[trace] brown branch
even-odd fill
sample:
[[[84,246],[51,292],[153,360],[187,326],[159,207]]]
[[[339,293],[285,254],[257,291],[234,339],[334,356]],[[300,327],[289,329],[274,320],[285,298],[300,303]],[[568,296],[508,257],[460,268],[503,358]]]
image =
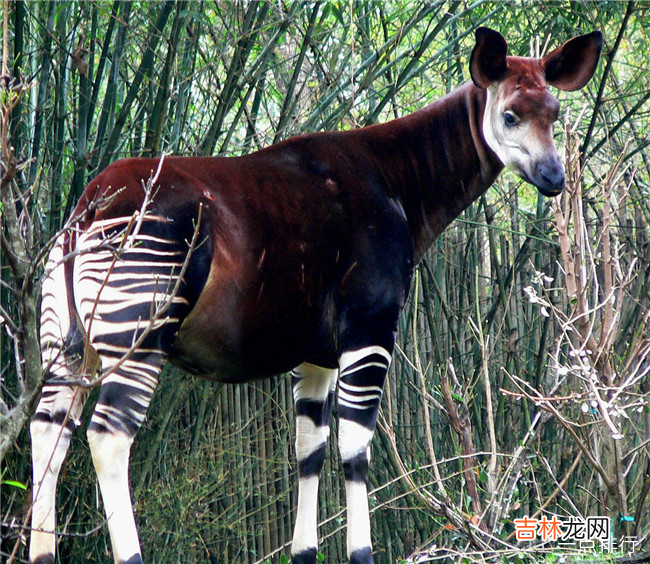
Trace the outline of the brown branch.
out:
[[[557,402],[574,401],[581,398],[587,397],[591,392],[576,392],[567,396],[542,396],[540,393],[540,400],[535,399],[534,401],[536,405],[538,401],[551,402]],[[530,399],[530,395],[525,393],[521,393],[503,388],[499,390],[502,394],[518,398]]]
[[[461,515],[457,510],[446,502],[439,499],[424,488],[416,484],[403,462],[398,449],[395,435],[391,426],[381,416],[377,424],[389,439],[392,451],[400,472],[402,478],[407,484],[411,492],[436,514],[444,517],[460,532],[464,534],[472,545],[483,551],[487,550],[491,552],[493,551],[489,543],[479,535],[487,534],[491,540],[496,540],[492,536],[475,526],[472,522],[470,516]]]
[[[577,467],[583,455],[583,452],[578,452],[578,454],[560,482],[559,482],[554,490],[539,508],[531,515],[531,519],[536,519],[544,510],[560,493],[564,493],[566,495],[564,488],[570,477]],[[511,540],[516,536],[516,531],[512,531],[506,538],[507,542]]]
[[[616,564],[638,564],[650,562],[650,551],[648,551],[643,553],[630,555],[629,556],[617,557],[615,560]]]
[[[507,375],[516,387],[517,386],[524,397],[542,409],[552,414],[560,423],[571,436],[575,443],[580,449],[591,465],[603,480],[611,494],[616,495],[615,481],[611,479],[606,470],[598,461],[590,449],[577,434],[573,426],[558,410],[551,402],[544,401],[544,399],[539,392],[531,387],[530,384],[519,378],[506,372]],[[531,394],[525,391],[524,386],[532,389]]]
[[[467,405],[463,405],[464,409],[462,419],[459,415],[458,410],[452,396],[451,390],[447,376],[443,375],[441,378],[441,390],[449,418],[450,424],[461,440],[463,452],[463,470],[468,492],[472,501],[471,506],[475,515],[482,515],[482,509],[476,481],[475,469],[479,466],[474,456],[474,450],[471,432],[472,428],[468,415]]]

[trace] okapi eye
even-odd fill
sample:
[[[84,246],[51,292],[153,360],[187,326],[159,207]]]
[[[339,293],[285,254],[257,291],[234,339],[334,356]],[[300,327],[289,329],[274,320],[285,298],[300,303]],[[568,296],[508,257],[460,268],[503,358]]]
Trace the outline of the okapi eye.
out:
[[[517,125],[518,125],[519,121],[518,117],[512,112],[510,111],[506,111],[503,115],[504,122],[507,127],[513,127]]]

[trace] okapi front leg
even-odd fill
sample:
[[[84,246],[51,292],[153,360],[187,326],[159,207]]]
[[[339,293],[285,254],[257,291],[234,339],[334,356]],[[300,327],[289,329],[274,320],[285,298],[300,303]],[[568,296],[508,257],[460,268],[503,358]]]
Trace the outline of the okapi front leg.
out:
[[[340,359],[340,377],[338,394],[339,416],[339,447],[345,475],[347,516],[347,551],[350,564],[373,564],[367,488],[367,476],[370,457],[370,445],[374,432],[385,379],[391,359],[391,353],[381,346],[370,346],[358,350],[344,353]]]
[[[305,363],[292,371],[292,379],[296,416],[296,452],[299,476],[298,503],[294,533],[291,552],[293,564],[315,564],[317,556],[317,505],[319,477],[324,461],[329,433],[334,393],[339,369],[328,369]]]

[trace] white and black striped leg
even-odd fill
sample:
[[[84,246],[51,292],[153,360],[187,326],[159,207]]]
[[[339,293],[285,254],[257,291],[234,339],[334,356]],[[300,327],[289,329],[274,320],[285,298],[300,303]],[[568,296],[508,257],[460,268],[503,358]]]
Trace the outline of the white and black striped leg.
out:
[[[110,535],[114,559],[116,563],[136,564],[142,562],[140,545],[133,511],[129,485],[129,456],[134,437],[144,419],[157,382],[157,377],[164,360],[163,354],[151,349],[133,351],[121,366],[103,382],[97,403],[87,434],[93,461],[98,478]],[[110,368],[110,359],[108,359],[106,368]]]
[[[47,266],[49,273],[43,284],[41,327],[42,361],[45,381],[39,403],[30,425],[32,449],[33,490],[32,525],[29,554],[31,563],[47,564],[55,562],[56,536],[56,490],[59,473],[69,446],[73,430],[78,425],[87,393],[81,389],[57,384],[60,380],[70,380],[78,361],[79,336],[70,326],[63,266],[61,262],[63,257],[61,239],[51,252]]]
[[[374,432],[385,379],[391,359],[391,352],[380,346],[370,346],[342,354],[340,360],[340,374],[338,395],[339,413],[339,447],[345,473],[347,516],[347,550],[350,564],[373,564],[367,488],[367,475],[370,456],[370,445]]]
[[[104,378],[87,434],[104,504],[115,562],[134,564],[142,561],[129,488],[129,456],[134,437],[145,417],[165,356],[189,304],[184,294],[186,286],[180,283],[177,295],[170,294],[177,284],[187,249],[186,243],[171,236],[172,223],[151,216],[142,223],[135,244],[126,246],[117,258],[106,243],[114,241],[115,245],[126,243],[119,231],[124,223],[124,218],[95,223],[90,230],[79,236],[78,248],[92,250],[77,257],[75,267],[75,289],[79,313],[93,346],[101,359]],[[118,233],[111,239],[114,229]]]
[[[42,398],[30,425],[32,449],[33,492],[32,527],[30,546],[30,561],[39,564],[54,563],[56,544],[56,490],[58,477],[68,449],[73,431],[80,417],[86,395],[84,391],[66,386],[46,385],[43,389]]]
[[[292,371],[292,379],[296,416],[296,450],[299,477],[298,504],[291,552],[293,564],[315,564],[317,553],[317,504],[319,477],[325,458],[327,441],[330,433],[330,425],[334,394],[339,369],[323,368],[312,364],[304,363]]]
[[[96,432],[89,429],[88,436],[92,457],[99,483],[110,535],[114,559],[115,563],[125,563],[134,564],[142,562],[139,540],[133,512],[129,486],[129,474],[128,469],[130,450],[134,437],[120,431],[109,433]]]

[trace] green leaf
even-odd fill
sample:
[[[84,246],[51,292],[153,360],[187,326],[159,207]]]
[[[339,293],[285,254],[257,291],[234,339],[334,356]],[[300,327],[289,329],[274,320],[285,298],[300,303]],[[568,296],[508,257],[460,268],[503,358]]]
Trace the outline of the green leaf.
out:
[[[26,486],[20,482],[11,480],[8,480],[0,482],[0,485],[6,485],[16,487],[23,490],[27,490]]]

